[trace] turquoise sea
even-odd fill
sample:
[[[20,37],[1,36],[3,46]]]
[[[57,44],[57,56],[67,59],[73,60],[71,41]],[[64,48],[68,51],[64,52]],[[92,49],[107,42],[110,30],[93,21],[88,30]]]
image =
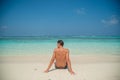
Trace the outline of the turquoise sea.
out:
[[[69,49],[70,50],[70,54],[73,55],[91,54],[98,54],[102,55],[100,54],[115,55],[119,55],[120,53],[120,36],[38,36],[36,37],[0,37],[0,56],[11,55],[30,55],[49,54],[51,55],[53,51],[53,50],[56,46],[57,43],[56,43],[58,39],[62,39],[63,40],[65,44],[64,47]]]

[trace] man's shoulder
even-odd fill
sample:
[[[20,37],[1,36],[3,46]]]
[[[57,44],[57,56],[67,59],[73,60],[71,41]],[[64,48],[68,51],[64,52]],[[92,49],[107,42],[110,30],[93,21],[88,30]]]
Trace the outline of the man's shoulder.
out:
[[[64,49],[67,53],[69,50],[70,49],[64,48]]]
[[[69,49],[67,48],[63,48],[64,51],[69,51]],[[57,51],[58,49],[59,48],[54,48],[54,51]]]

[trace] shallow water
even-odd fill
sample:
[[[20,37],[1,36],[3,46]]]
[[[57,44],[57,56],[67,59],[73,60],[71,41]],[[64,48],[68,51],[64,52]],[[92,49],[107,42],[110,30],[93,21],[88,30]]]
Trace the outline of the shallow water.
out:
[[[119,37],[115,36],[117,37],[109,36],[41,36],[39,37],[0,37],[0,56],[5,55],[28,55],[45,54],[52,54],[53,50],[56,46],[56,42],[58,39],[62,39],[63,40],[65,44],[64,47],[69,49],[70,50],[70,54],[72,55],[76,54],[74,55],[83,54],[105,54],[112,55],[110,54],[119,55],[120,53],[120,37],[118,36]]]

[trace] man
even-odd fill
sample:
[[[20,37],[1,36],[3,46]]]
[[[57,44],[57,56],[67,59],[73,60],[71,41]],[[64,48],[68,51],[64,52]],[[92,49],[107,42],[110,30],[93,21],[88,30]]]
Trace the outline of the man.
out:
[[[45,72],[49,72],[49,70],[54,62],[54,60],[56,60],[55,64],[55,68],[58,69],[67,69],[68,67],[68,71],[72,74],[75,74],[73,70],[72,71],[71,62],[69,56],[69,50],[65,48],[63,48],[64,42],[62,40],[58,40],[57,43],[57,48],[54,49],[53,55],[51,59],[50,64],[49,63],[48,67],[45,71]]]

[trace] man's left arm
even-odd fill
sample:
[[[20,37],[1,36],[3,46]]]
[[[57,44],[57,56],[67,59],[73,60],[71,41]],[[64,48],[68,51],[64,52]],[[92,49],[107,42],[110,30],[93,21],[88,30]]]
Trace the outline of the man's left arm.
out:
[[[48,68],[43,72],[49,72],[49,70],[51,67],[55,59],[55,49],[52,56],[52,57],[48,66]]]

